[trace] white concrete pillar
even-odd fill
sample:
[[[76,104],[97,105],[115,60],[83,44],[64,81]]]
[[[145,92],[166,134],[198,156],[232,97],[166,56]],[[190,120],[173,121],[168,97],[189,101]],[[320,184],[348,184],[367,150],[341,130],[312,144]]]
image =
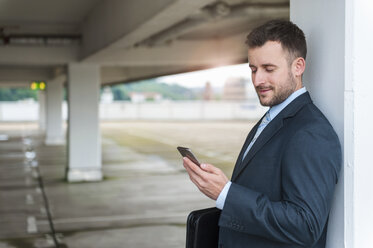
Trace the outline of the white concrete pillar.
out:
[[[75,64],[69,64],[68,67],[68,118],[68,161],[67,178],[69,182],[82,181],[97,181],[102,179],[101,163],[101,141],[99,123],[99,109],[100,77],[100,69],[97,65]]]
[[[353,248],[364,248],[373,247],[373,168],[372,155],[373,133],[372,125],[373,119],[372,115],[373,105],[372,97],[373,89],[372,77],[373,41],[373,2],[370,0],[346,0],[346,29],[345,78],[345,156],[346,184],[345,201],[348,205],[346,214],[348,218],[346,224],[353,227],[346,228],[346,233],[352,232],[351,243]]]
[[[334,199],[329,221],[327,248],[368,248],[373,247],[373,192],[371,145],[373,141],[373,129],[371,128],[373,103],[371,96],[373,89],[371,76],[373,33],[372,25],[373,21],[373,2],[369,0],[312,0],[290,0],[290,19],[297,24],[305,31],[309,50],[304,81],[313,98],[315,103],[326,115],[338,133],[344,152],[344,164]]]
[[[38,93],[39,112],[39,120],[38,118],[39,130],[43,132],[44,132],[46,127],[46,96],[45,91],[39,90]]]
[[[66,80],[66,75],[61,75],[51,80],[48,81],[46,89],[46,132],[45,145],[60,145],[65,143],[65,139],[63,129],[62,111],[63,89],[63,84]]]

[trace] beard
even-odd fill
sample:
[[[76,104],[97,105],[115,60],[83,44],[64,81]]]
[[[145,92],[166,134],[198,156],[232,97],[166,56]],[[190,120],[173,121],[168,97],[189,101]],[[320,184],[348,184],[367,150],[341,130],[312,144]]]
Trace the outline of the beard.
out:
[[[271,107],[279,104],[286,100],[294,91],[295,93],[296,86],[297,84],[293,76],[290,71],[289,73],[285,83],[277,86],[278,87],[268,86],[270,87],[261,86],[257,86],[256,89],[257,94],[260,102],[262,106],[267,106]],[[264,99],[260,97],[259,91],[263,89],[269,89],[273,92],[273,96],[269,99]]]

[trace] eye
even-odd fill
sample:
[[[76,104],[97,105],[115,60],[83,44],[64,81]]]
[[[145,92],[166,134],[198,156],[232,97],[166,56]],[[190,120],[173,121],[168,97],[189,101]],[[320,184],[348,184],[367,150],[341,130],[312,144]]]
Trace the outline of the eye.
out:
[[[266,72],[273,72],[275,70],[272,68],[266,68],[266,70],[265,68]]]

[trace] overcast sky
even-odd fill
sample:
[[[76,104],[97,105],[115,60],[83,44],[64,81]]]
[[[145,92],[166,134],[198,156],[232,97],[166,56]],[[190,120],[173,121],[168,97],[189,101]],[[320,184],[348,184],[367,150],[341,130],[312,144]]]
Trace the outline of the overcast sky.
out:
[[[213,87],[223,87],[224,84],[227,78],[232,77],[244,77],[250,79],[251,75],[250,69],[247,63],[245,64],[229,66],[220,67],[212,69],[205,70],[187,73],[178,74],[167,76],[157,78],[157,81],[171,84],[175,83],[189,88],[200,87],[204,87],[206,82],[210,82]]]

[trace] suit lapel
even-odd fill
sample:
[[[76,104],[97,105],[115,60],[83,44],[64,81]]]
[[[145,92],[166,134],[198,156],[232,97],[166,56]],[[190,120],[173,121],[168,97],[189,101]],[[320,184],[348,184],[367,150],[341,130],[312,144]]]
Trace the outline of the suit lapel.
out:
[[[256,127],[255,132],[250,132],[254,134],[247,136],[248,137],[245,143],[244,149],[242,149],[236,164],[234,171],[232,175],[232,182],[237,179],[240,174],[246,167],[259,150],[283,127],[283,120],[290,117],[294,116],[302,107],[308,103],[312,102],[308,92],[306,92],[300,96],[295,99],[278,114],[267,126],[262,132],[249,151],[242,162],[242,157],[247,147],[250,143],[252,139],[261,120],[257,123]],[[249,140],[249,136],[251,137]]]
[[[264,117],[264,115],[256,124],[251,130],[248,135],[241,150],[236,162],[233,173],[232,174],[232,178],[233,178],[237,171],[239,167],[242,162],[242,158],[246,150],[253,138],[256,132],[261,121]]]
[[[276,120],[272,120],[262,132],[253,145],[247,154],[243,161],[242,160],[242,155],[241,158],[241,163],[238,164],[238,167],[232,177],[233,182],[236,178],[248,164],[255,155],[272,137],[280,130],[283,125],[283,123],[282,119],[278,119]]]

